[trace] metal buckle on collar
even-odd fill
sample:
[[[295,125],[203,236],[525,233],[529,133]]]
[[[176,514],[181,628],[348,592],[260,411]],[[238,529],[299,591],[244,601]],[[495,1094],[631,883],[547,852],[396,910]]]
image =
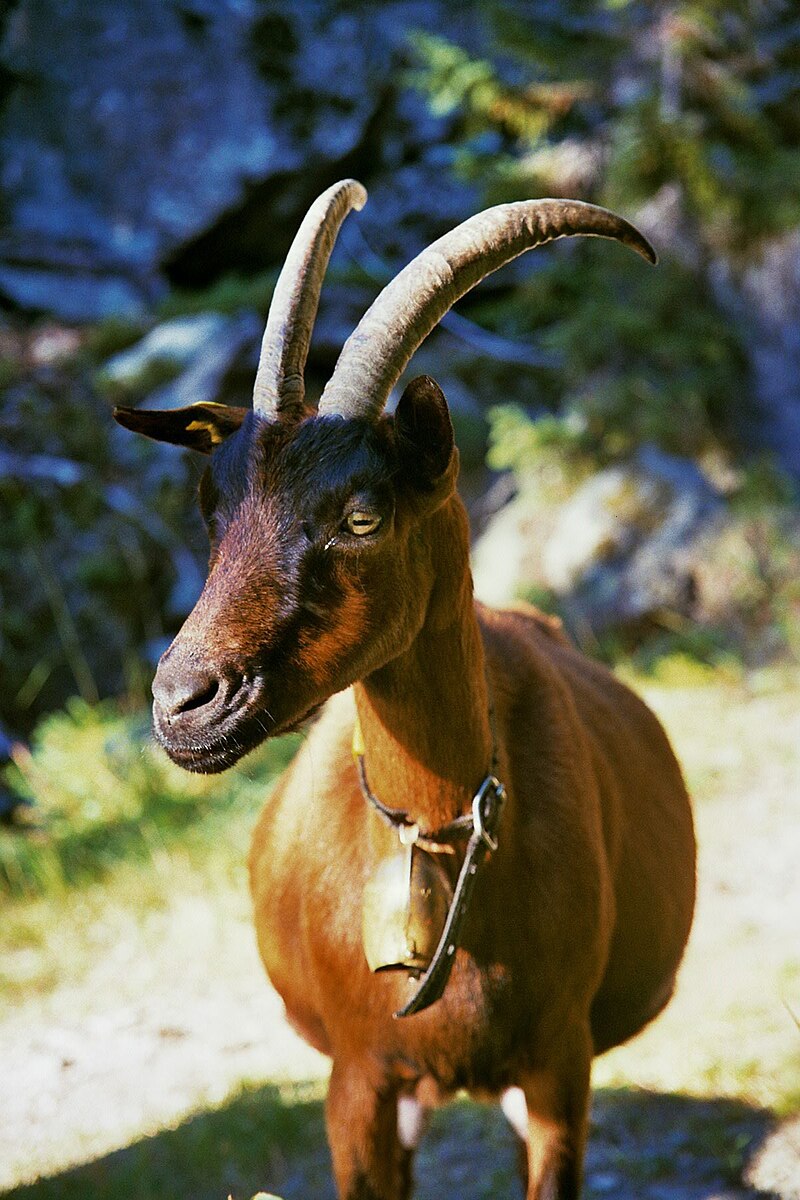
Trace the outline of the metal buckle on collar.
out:
[[[497,851],[498,841],[496,835],[497,826],[506,800],[506,791],[502,783],[493,775],[488,775],[481,785],[472,802],[472,815],[474,832],[483,841],[490,851]]]

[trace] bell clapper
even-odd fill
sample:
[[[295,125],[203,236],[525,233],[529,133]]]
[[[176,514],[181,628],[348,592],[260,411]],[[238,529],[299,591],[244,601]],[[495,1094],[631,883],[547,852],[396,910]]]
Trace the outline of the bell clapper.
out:
[[[404,824],[399,826],[397,831],[401,844],[405,846],[409,846],[413,845],[418,841],[420,833],[419,825],[415,823],[410,824]]]

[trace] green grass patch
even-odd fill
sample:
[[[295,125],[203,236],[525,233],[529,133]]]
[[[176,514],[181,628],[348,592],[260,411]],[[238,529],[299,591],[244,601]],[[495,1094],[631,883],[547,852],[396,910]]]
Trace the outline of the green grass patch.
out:
[[[21,364],[10,357],[2,356],[0,359],[0,389],[5,389],[15,384],[23,375],[23,370]]]
[[[682,628],[660,632],[643,641],[631,657],[631,665],[640,675],[668,687],[702,686],[723,682],[736,683],[741,681],[743,674],[742,662],[731,649],[729,640],[723,631],[701,626],[693,626],[688,623]]]
[[[111,316],[90,327],[87,334],[83,352],[89,363],[97,365],[135,345],[144,335],[148,327],[148,322],[141,319],[134,319],[117,316]]]
[[[121,712],[110,703],[93,707],[74,698],[64,711],[47,718],[37,730],[31,753],[18,752],[14,765],[5,772],[5,784],[20,796],[34,801],[29,825],[0,829],[0,891],[15,897],[54,896],[69,888],[101,878],[124,860],[152,861],[160,851],[180,841],[185,846],[206,846],[236,812],[255,813],[267,787],[289,761],[299,742],[296,736],[269,741],[236,770],[217,777],[192,775],[171,764],[149,735],[149,716]]]
[[[263,1185],[281,1187],[296,1173],[295,1163],[301,1162],[307,1193],[300,1193],[295,1186],[284,1194],[333,1197],[329,1162],[325,1144],[322,1096],[324,1085],[262,1086],[246,1085],[223,1106],[188,1118],[175,1128],[142,1139],[132,1145],[77,1167],[2,1194],[9,1200],[167,1200],[190,1197],[194,1200],[247,1200]]]
[[[334,1200],[335,1194],[324,1130],[324,1083],[274,1086],[245,1085],[220,1107],[187,1118],[178,1125],[87,1163],[4,1193],[6,1200],[176,1200],[177,1196],[200,1200],[246,1200],[264,1186],[283,1200]],[[618,1182],[628,1196],[633,1189],[660,1181],[698,1188],[739,1184],[745,1165],[771,1127],[772,1114],[733,1100],[711,1100],[625,1088],[601,1089],[595,1096],[587,1168],[586,1197],[606,1194],[609,1180]],[[458,1195],[467,1200],[490,1200],[499,1195],[517,1195],[515,1138],[497,1108],[460,1100],[434,1113],[417,1158],[415,1200],[436,1200],[443,1195]]]

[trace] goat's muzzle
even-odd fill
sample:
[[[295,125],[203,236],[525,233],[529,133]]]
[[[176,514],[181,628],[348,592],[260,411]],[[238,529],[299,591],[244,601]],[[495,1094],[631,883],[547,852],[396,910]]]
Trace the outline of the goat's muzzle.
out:
[[[156,738],[175,762],[186,769],[204,773],[220,771],[231,765],[262,740],[267,731],[258,713],[262,681],[233,671],[217,672],[190,649],[174,643],[161,658],[153,683],[153,727]]]

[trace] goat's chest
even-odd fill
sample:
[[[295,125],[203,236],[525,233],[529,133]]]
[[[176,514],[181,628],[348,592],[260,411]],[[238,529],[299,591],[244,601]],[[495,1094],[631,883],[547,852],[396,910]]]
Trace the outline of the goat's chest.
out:
[[[523,944],[525,964],[518,962],[519,930],[513,938],[508,901],[498,914],[488,898],[498,893],[490,864],[484,885],[477,889],[464,941],[443,998],[423,1013],[398,1021],[392,1016],[413,994],[419,982],[406,971],[372,973],[367,966],[361,933],[363,891],[374,865],[352,848],[326,860],[322,853],[312,863],[302,851],[309,843],[299,840],[291,853],[284,851],[276,835],[265,843],[255,887],[259,941],[266,968],[296,1027],[317,1047],[333,1054],[340,1046],[369,1047],[412,1074],[433,1076],[445,1091],[464,1086],[492,1090],[504,1087],[512,1063],[534,1043],[537,1019],[547,1005],[530,962],[536,948],[529,939]]]
[[[268,974],[285,1002],[289,1016],[312,1043],[331,1053],[344,1042],[409,1063],[409,1069],[434,1076],[443,1086],[502,1087],[506,1063],[532,1053],[563,993],[585,997],[587,1009],[606,952],[598,931],[601,908],[598,880],[585,871],[556,880],[542,851],[546,839],[537,836],[531,843],[509,835],[481,870],[452,975],[443,998],[425,1012],[397,1021],[392,1015],[412,997],[417,983],[405,970],[373,974],[367,965],[362,938],[363,893],[377,863],[368,834],[367,814],[346,745],[339,756],[337,771],[321,778],[320,760],[310,751],[300,759],[263,814],[256,831],[251,866],[259,944]],[[555,910],[567,913],[567,922],[553,920]]]

